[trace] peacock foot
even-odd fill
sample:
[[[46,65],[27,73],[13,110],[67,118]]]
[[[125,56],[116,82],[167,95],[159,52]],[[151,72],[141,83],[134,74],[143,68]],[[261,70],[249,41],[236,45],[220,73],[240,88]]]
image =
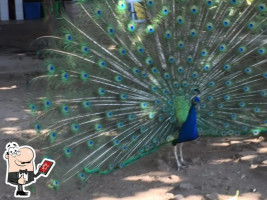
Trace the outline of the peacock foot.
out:
[[[181,172],[182,170],[183,172],[186,168],[186,166],[181,165],[181,166],[177,168],[177,171]]]
[[[187,166],[187,162],[183,160],[181,160],[182,167],[183,166]]]

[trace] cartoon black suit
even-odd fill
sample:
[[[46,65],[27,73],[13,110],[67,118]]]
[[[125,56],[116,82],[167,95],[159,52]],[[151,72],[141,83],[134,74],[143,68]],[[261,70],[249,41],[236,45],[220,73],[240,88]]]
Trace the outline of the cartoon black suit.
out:
[[[25,185],[27,185],[32,182],[35,182],[35,178],[37,178],[40,174],[41,173],[37,173],[36,176],[33,171],[21,170],[18,172],[9,172],[8,174],[8,178],[7,182],[14,185],[17,185],[17,190],[16,195],[22,195],[20,196],[27,195],[27,192],[24,192],[22,187],[23,185],[18,183],[19,180],[21,176],[26,177],[28,178],[26,179],[25,177]]]

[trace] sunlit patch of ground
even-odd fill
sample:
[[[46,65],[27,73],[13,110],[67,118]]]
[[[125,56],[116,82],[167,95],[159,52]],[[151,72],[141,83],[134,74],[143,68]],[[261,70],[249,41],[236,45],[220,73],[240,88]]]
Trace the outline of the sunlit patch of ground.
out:
[[[14,86],[6,87],[0,87],[0,90],[9,90],[17,88],[17,86],[15,84]]]

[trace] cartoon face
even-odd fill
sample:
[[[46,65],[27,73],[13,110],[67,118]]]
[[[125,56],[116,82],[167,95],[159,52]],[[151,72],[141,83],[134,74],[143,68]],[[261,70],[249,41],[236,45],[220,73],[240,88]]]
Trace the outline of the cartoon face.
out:
[[[34,162],[35,156],[34,152],[31,147],[23,146],[25,147],[20,147],[17,145],[10,145],[12,146],[8,147],[5,155],[5,159],[8,160],[8,172],[18,172],[19,170],[23,170],[34,171]]]

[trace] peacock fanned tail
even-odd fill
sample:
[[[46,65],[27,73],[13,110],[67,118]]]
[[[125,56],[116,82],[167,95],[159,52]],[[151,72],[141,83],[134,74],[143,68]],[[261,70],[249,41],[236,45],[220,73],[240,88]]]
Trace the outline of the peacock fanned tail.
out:
[[[126,166],[138,159],[156,150],[161,146],[170,142],[178,136],[179,130],[186,119],[191,105],[190,101],[194,89],[200,89],[201,104],[197,116],[198,135],[223,136],[250,134],[257,135],[267,132],[267,40],[262,29],[267,21],[267,3],[263,0],[146,0],[134,5],[122,0],[97,1],[93,0],[80,0],[75,7],[77,15],[71,19],[63,12],[58,19],[59,28],[57,36],[45,36],[40,39],[45,40],[48,45],[40,50],[40,55],[46,58],[42,67],[46,72],[30,81],[35,100],[28,104],[35,120],[35,128],[37,133],[28,143],[40,149],[46,156],[56,160],[52,186],[56,187],[72,178],[77,178],[86,182],[92,173],[105,174]],[[138,17],[143,19],[139,24]]]

